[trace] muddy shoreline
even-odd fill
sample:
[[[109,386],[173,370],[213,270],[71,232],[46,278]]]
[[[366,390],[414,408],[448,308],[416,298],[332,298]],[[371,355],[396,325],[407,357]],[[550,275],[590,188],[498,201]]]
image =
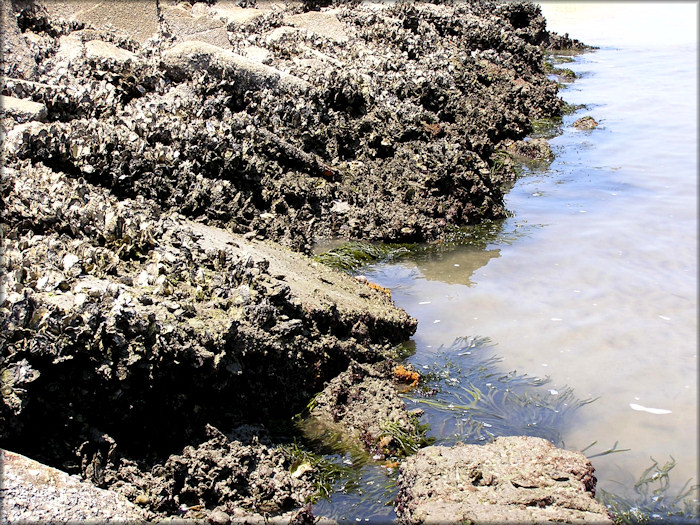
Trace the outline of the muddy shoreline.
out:
[[[108,13],[67,2],[18,0],[3,6],[3,54],[2,289],[0,295],[2,402],[0,409],[0,445],[127,497],[144,519],[187,518],[220,521],[277,516],[284,522],[312,522],[306,503],[317,491],[318,468],[302,460],[272,428],[302,412],[343,429],[377,458],[400,458],[412,453],[401,443],[422,443],[424,430],[398,397],[395,386],[416,380],[400,363],[400,345],[414,333],[417,321],[392,304],[389,291],[324,266],[308,256],[315,241],[337,238],[392,242],[440,242],[457,228],[505,216],[503,193],[516,177],[514,155],[547,160],[547,142],[524,140],[536,121],[560,117],[563,107],[544,61],[545,50],[582,44],[548,32],[538,7],[525,3],[380,3],[170,2],[119,3]],[[22,509],[2,507],[17,520]]]

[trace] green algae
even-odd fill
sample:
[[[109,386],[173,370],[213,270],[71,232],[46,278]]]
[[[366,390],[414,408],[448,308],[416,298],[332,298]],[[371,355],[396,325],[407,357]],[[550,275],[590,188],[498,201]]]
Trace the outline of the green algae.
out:
[[[551,118],[543,118],[534,120],[531,122],[532,128],[531,137],[536,138],[543,138],[550,139],[562,133],[561,130],[562,121],[561,117],[553,117]]]
[[[416,350],[415,345],[412,341],[407,341],[391,348],[387,353],[388,357],[398,361],[404,361],[415,354]]]
[[[430,445],[436,440],[426,435],[430,425],[421,423],[416,417],[411,417],[411,422],[414,428],[408,433],[401,425],[389,420],[382,422],[382,433],[380,437],[391,437],[392,441],[397,444],[395,457],[405,457],[414,454],[421,448]]]
[[[607,506],[613,516],[614,524],[642,524],[663,522],[668,523],[697,523],[700,516],[700,509],[698,505],[698,498],[700,494],[700,485],[691,485],[691,479],[687,480],[681,488],[673,490],[669,474],[676,465],[676,460],[672,457],[662,466],[651,457],[652,464],[642,472],[634,486],[632,496],[616,494],[600,489],[597,496],[599,500]]]
[[[447,252],[459,247],[468,246],[478,249],[486,249],[491,243],[511,244],[528,233],[521,231],[503,233],[504,219],[494,220],[486,219],[477,224],[460,227],[447,227],[442,239],[429,243],[403,244],[392,244],[372,243],[364,241],[350,241],[340,246],[316,255],[315,260],[338,270],[354,275],[358,274],[361,270],[371,265],[408,258],[416,259],[423,257],[429,257],[439,253]],[[403,350],[396,348],[391,352],[406,353],[415,353],[414,349]]]
[[[577,74],[572,70],[568,68],[560,68],[554,67],[552,72],[563,79],[568,80],[573,80],[578,78]]]
[[[504,373],[500,366],[501,358],[491,354],[489,339],[477,338],[459,338],[450,346],[439,350],[434,361],[427,363],[413,363],[419,369],[426,370],[421,389],[407,396],[407,403],[425,408],[424,420],[435,431],[434,435],[439,444],[452,444],[456,442],[478,443],[509,435],[525,435],[545,438],[558,446],[563,446],[562,434],[577,409],[596,400],[594,399],[579,399],[571,388],[547,389],[543,387],[549,383],[549,378],[532,377],[512,371]]]
[[[597,444],[597,441],[595,441],[580,451],[585,454],[590,459],[607,455],[615,453],[624,452],[631,450],[632,449],[622,449],[618,448],[619,441],[616,441],[612,447],[601,452],[593,454],[588,454],[587,451],[592,447]]]
[[[418,245],[410,244],[395,244],[373,243],[361,241],[351,241],[336,248],[315,256],[315,260],[333,268],[346,272],[352,273],[369,264],[391,260],[399,258],[409,254],[416,250]]]
[[[549,60],[551,64],[556,64],[569,63],[574,62],[574,58],[572,56],[560,55],[550,55]]]
[[[296,477],[302,476],[309,472],[312,476],[315,493],[310,497],[308,502],[314,503],[323,498],[329,498],[337,485],[341,482],[356,481],[359,476],[359,472],[347,465],[342,463],[336,455],[335,462],[328,456],[312,452],[295,441],[293,443],[282,445],[281,449],[292,459],[290,473]]]
[[[571,104],[563,100],[560,109],[562,115],[570,115],[581,109],[587,107],[583,104]]]

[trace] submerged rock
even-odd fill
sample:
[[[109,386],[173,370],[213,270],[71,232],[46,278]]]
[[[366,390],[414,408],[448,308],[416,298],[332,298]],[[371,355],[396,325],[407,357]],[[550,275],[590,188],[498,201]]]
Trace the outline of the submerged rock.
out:
[[[545,439],[533,437],[498,437],[493,443],[485,445],[470,445],[458,444],[452,447],[433,446],[422,449],[402,463],[398,482],[399,492],[396,501],[396,511],[401,523],[551,523],[555,522],[576,523],[612,523],[605,506],[594,499],[596,480],[593,467],[583,454],[557,448]]]
[[[513,142],[507,146],[507,150],[515,156],[530,160],[539,161],[550,161],[554,159],[554,155],[547,140],[543,138],[534,138],[527,140]]]
[[[599,124],[593,117],[589,116],[584,116],[584,117],[577,119],[573,124],[574,127],[581,130],[588,130],[595,129]]]
[[[399,397],[395,386],[386,379],[387,373],[375,367],[353,363],[348,369],[329,382],[325,389],[313,399],[309,416],[317,434],[322,434],[317,425],[322,429],[326,427],[328,433],[340,434],[357,441],[376,458],[391,456],[405,456],[414,453],[427,442],[425,430],[419,423],[415,414],[409,413],[403,400]]]

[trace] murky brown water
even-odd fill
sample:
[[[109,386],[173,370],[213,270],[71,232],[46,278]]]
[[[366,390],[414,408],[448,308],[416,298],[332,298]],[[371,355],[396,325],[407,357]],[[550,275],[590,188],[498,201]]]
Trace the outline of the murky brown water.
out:
[[[692,477],[697,481],[697,66],[697,4],[545,3],[542,8],[551,28],[602,48],[578,57],[569,67],[582,77],[561,93],[569,103],[587,103],[587,109],[564,119],[563,134],[550,141],[558,157],[548,169],[530,173],[509,194],[507,203],[514,216],[503,224],[501,233],[486,249],[462,248],[430,258],[376,266],[368,274],[373,281],[392,288],[395,302],[420,320],[415,346],[423,356],[461,336],[490,337],[505,369],[534,376],[551,376],[553,388],[570,385],[579,397],[601,397],[578,411],[576,425],[564,436],[568,448],[582,448],[597,440],[590,453],[601,452],[615,443],[631,451],[594,458],[600,487],[616,492],[615,480],[629,484],[650,464],[650,456],[662,463],[673,457],[679,462],[670,477],[680,484]],[[574,119],[589,114],[602,124],[590,133],[571,128]]]

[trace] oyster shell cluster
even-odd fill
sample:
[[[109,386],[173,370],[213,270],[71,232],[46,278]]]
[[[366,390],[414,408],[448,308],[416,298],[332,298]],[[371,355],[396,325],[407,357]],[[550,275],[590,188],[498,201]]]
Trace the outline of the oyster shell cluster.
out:
[[[410,336],[417,323],[404,312],[395,308],[386,295],[298,254],[189,220],[144,198],[118,200],[110,191],[25,160],[3,173],[2,303],[0,307],[2,400],[0,407],[0,438],[5,447],[33,453],[48,462],[80,471],[100,486],[110,481],[127,495],[137,494],[115,473],[128,457],[163,461],[189,443],[196,442],[207,423],[229,429],[244,420],[286,417],[300,411],[315,392],[351,362],[372,362],[386,357],[389,346]],[[171,512],[181,498],[174,489],[149,502],[154,512]],[[286,489],[309,495],[311,474]],[[202,458],[187,455],[194,464]],[[301,505],[302,496],[290,499]]]
[[[550,37],[538,8],[527,4],[484,2],[438,5],[418,3],[373,4],[302,13],[299,7],[282,10],[246,9],[259,14],[246,24],[231,22],[226,26],[227,47],[185,37],[158,35],[141,45],[124,34],[46,19],[49,28],[32,41],[38,63],[32,79],[20,79],[9,70],[3,93],[16,98],[33,100],[47,107],[46,123],[28,125],[7,135],[12,159],[29,159],[109,189],[120,198],[142,196],[162,206],[243,233],[251,231],[303,252],[319,237],[339,236],[388,241],[418,241],[438,239],[449,228],[505,216],[500,185],[514,175],[494,169],[493,154],[503,139],[518,140],[530,132],[532,119],[559,114],[556,84],[546,78],[542,47]],[[199,21],[217,19],[216,6],[197,5],[188,16]]]

